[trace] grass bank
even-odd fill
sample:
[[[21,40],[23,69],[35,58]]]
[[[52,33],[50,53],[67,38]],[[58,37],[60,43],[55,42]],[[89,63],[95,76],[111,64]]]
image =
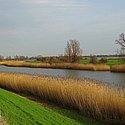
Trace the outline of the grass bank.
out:
[[[109,87],[105,85],[99,84],[101,83],[96,81],[90,80],[81,80],[56,78],[36,76],[22,75],[18,74],[6,73],[0,73],[0,87],[19,93],[22,93],[27,95],[31,95],[40,99],[43,100],[43,99],[69,108],[74,109],[80,112],[85,116],[86,116],[105,122],[106,124],[123,125],[125,124],[125,94],[124,90],[118,90],[114,88]]]
[[[52,109],[45,107],[42,106],[34,102],[30,101],[26,99],[16,95],[12,93],[2,89],[0,89],[0,109],[2,112],[2,114],[6,120],[9,125],[104,125],[100,123],[95,121],[88,118],[83,117],[77,113],[70,111],[66,109]]]
[[[13,67],[23,67],[38,68],[52,68],[57,69],[55,68],[62,69],[71,69],[80,70],[84,70],[99,71],[108,71],[110,70],[110,66],[102,64],[86,64],[70,63],[51,63],[53,64],[45,63],[36,63],[21,61],[7,61],[3,62],[0,62],[1,66],[2,65]]]

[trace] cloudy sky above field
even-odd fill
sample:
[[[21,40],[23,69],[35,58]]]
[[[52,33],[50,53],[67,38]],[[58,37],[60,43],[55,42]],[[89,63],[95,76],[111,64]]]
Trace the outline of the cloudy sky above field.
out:
[[[56,55],[64,53],[64,49],[66,45],[67,40],[71,39],[75,39],[79,41],[83,50],[83,54],[89,55],[90,54],[114,54],[119,46],[115,44],[115,40],[121,32],[125,32],[125,0],[0,0],[0,54],[5,56],[12,55],[10,56],[19,55],[26,55],[30,56],[41,55]]]

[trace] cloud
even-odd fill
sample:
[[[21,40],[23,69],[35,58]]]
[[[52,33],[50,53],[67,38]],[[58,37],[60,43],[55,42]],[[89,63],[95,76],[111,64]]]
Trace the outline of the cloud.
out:
[[[13,51],[14,54],[18,52],[18,48],[19,49],[26,53],[34,54],[34,49],[36,53],[40,53],[41,49],[44,54],[57,54],[63,52],[62,46],[65,46],[66,40],[71,39],[78,39],[81,43],[82,48],[87,48],[88,53],[91,53],[91,51],[97,52],[93,48],[98,48],[98,53],[102,51],[102,45],[105,52],[111,51],[115,51],[112,49],[108,50],[108,46],[114,46],[114,37],[118,35],[120,32],[124,32],[125,18],[124,12],[124,8],[121,4],[117,4],[112,7],[109,3],[109,1],[105,1],[98,3],[99,0],[41,0],[0,0],[0,40],[1,45],[0,50],[4,52],[7,45],[9,49],[12,44],[16,50]],[[8,49],[6,53],[11,53]],[[114,4],[114,2],[110,2],[110,3]],[[24,45],[29,47],[24,47]],[[120,8],[116,7],[119,6]],[[55,47],[56,44],[56,49]]]
[[[23,4],[24,3],[37,4],[47,4],[52,2],[52,0],[22,0]]]
[[[82,9],[86,7],[87,5],[87,0],[82,0],[84,1],[78,0],[67,0],[69,1],[65,0],[22,0],[23,3],[28,4],[32,4],[43,5],[43,6],[51,8],[52,7],[60,8],[67,9],[65,8],[69,9],[67,8],[76,9]]]

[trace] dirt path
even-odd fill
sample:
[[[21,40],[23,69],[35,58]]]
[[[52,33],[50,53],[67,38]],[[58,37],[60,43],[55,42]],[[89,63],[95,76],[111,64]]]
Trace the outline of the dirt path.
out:
[[[3,118],[0,118],[0,125],[6,125],[6,123]]]

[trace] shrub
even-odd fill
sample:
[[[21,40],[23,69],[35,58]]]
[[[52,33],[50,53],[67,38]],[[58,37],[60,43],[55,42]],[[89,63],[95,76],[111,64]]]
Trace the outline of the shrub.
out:
[[[90,63],[97,64],[98,62],[98,60],[96,56],[91,56],[90,59]]]
[[[107,63],[107,59],[106,58],[102,58],[98,61],[101,63]]]

